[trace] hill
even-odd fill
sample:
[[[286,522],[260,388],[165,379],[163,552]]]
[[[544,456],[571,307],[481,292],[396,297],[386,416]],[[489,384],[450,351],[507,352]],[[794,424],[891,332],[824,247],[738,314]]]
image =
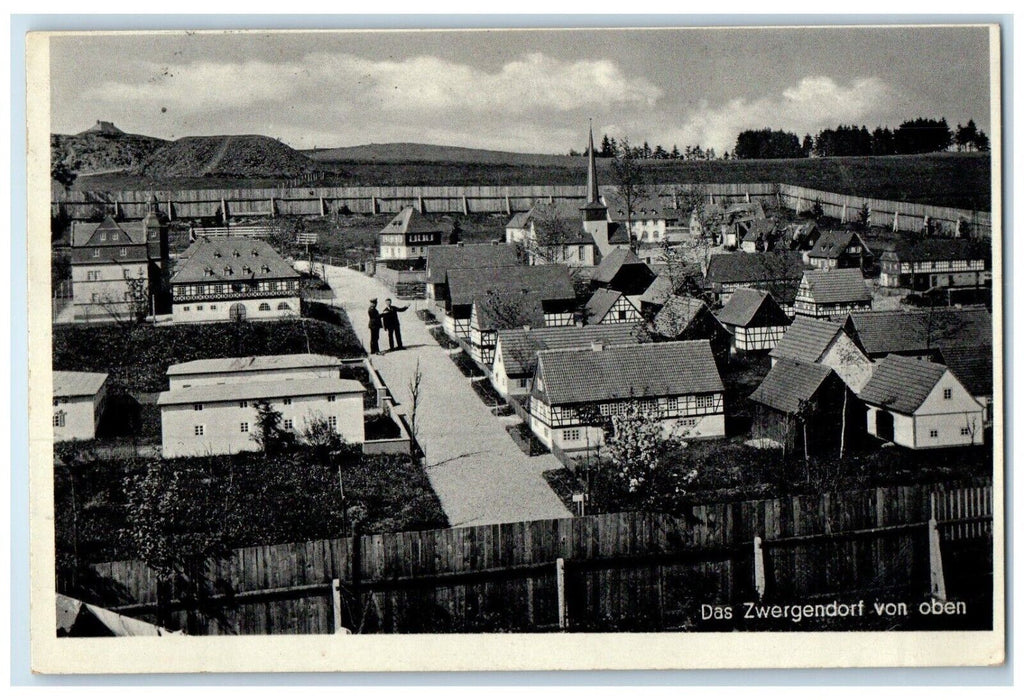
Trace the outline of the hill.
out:
[[[582,157],[548,154],[534,154],[415,143],[388,143],[303,151],[307,156],[319,162],[375,162],[398,163],[425,162],[466,163],[572,167],[585,161]]]
[[[270,137],[255,135],[185,137],[167,144],[150,155],[133,173],[150,179],[159,178],[289,178],[313,172],[318,169],[315,163],[294,149]]]
[[[62,162],[72,171],[83,174],[132,170],[136,168],[154,152],[168,142],[161,139],[142,135],[125,133],[109,122],[99,122],[93,127],[76,135],[50,134],[51,157],[54,162]]]

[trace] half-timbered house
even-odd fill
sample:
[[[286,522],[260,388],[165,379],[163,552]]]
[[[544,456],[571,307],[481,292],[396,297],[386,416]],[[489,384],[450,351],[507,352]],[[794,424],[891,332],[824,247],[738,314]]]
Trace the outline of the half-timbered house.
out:
[[[598,288],[591,296],[584,307],[584,323],[589,325],[606,324],[634,324],[644,320],[639,309],[624,293],[613,289]]]
[[[872,303],[872,295],[859,268],[838,269],[807,270],[804,274],[797,291],[794,303],[794,310],[797,315],[819,318],[826,318],[838,316],[852,312],[870,310]]]
[[[773,365],[784,358],[809,363],[818,363],[832,368],[853,391],[857,392],[864,386],[872,374],[873,366],[871,361],[857,342],[845,330],[842,323],[799,316],[795,319],[776,346],[770,353]]]
[[[779,342],[791,323],[790,319],[770,294],[763,290],[743,288],[733,292],[728,302],[717,314],[717,318],[731,335],[730,351],[734,354],[742,352],[767,351],[773,349]]]

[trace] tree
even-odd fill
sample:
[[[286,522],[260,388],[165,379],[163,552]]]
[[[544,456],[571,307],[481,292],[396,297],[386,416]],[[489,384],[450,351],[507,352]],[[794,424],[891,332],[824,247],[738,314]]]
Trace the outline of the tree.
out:
[[[804,157],[799,137],[793,133],[766,128],[759,130],[747,130],[739,133],[733,153],[733,157],[743,159],[763,159],[796,158]]]
[[[617,478],[626,491],[642,498],[649,496],[649,488],[656,474],[663,464],[664,456],[679,444],[677,437],[663,428],[657,408],[644,407],[638,402],[630,402],[623,413],[613,416],[611,420],[611,434],[607,435],[605,445]]]
[[[615,156],[615,149],[614,142],[606,133],[602,139],[600,148],[597,154],[601,157],[609,158]]]
[[[926,153],[947,150],[953,142],[953,134],[944,118],[937,120],[925,118],[916,118],[902,123],[895,131],[894,138],[897,153],[904,154]]]
[[[534,235],[529,237],[523,242],[532,264],[539,260],[545,263],[555,263],[564,262],[566,251],[566,245],[579,240],[579,221],[562,218],[554,207],[537,207],[537,212],[532,222]]]
[[[630,248],[635,251],[635,241],[632,224],[634,211],[634,207],[641,201],[647,199],[650,195],[649,177],[646,166],[637,158],[634,150],[630,148],[628,137],[623,137],[620,142],[621,150],[612,161],[612,171],[617,193],[626,208],[627,226]]]
[[[814,151],[814,142],[813,137],[809,134],[805,134],[801,147],[802,153],[804,157],[810,157]]]
[[[257,415],[255,432],[252,433],[251,438],[265,454],[271,455],[279,454],[294,441],[293,435],[282,427],[282,413],[277,410],[265,399],[259,399],[254,404]]]
[[[422,382],[423,374],[420,367],[419,359],[417,359],[413,375],[409,383],[410,401],[409,428],[410,435],[416,448],[423,452],[422,447],[419,442],[419,428],[418,413],[422,398]]]
[[[328,464],[331,457],[343,450],[346,445],[345,441],[331,425],[328,419],[320,414],[307,419],[302,432],[304,442],[309,445],[318,461],[322,464]]]

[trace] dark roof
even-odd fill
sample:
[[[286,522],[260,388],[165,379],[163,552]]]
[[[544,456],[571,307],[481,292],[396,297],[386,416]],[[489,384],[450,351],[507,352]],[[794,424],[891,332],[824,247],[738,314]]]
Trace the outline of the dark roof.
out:
[[[504,289],[524,290],[536,293],[543,301],[560,300],[575,300],[575,293],[568,268],[562,265],[543,265],[533,266],[510,265],[504,266],[466,268],[449,268],[447,275],[451,305],[471,305],[476,298],[486,295],[489,290]]]
[[[534,203],[528,211],[516,213],[506,224],[506,228],[526,228],[532,220],[557,219],[570,220],[582,227],[582,222],[580,214],[580,208],[575,201],[559,199],[553,202],[543,201]]]
[[[477,316],[478,327],[482,330],[496,330],[500,328],[512,328],[526,325],[541,326],[545,323],[542,299],[538,294],[531,292],[517,292],[513,290],[506,293],[493,292],[476,297],[472,303]]]
[[[595,291],[588,300],[585,306],[585,318],[587,323],[599,323],[604,318],[614,305],[623,295],[620,291],[604,288]]]
[[[629,235],[627,228],[616,222],[608,222],[608,244],[625,244],[630,242]]]
[[[662,202],[661,198],[653,197],[634,202],[632,208],[633,213],[632,217],[633,221],[646,219],[665,220],[677,220],[687,217],[686,213]],[[607,207],[610,218],[614,221],[628,221],[625,201],[613,195],[608,198]]]
[[[534,392],[543,397],[552,405],[586,403],[633,398],[665,397],[724,391],[709,341],[696,340],[606,347],[600,350],[586,349],[551,350],[538,352],[538,375],[543,377],[543,390],[534,385]]]
[[[838,333],[842,332],[843,328],[840,323],[801,316],[797,316],[785,333],[775,348],[771,350],[770,355],[775,358],[785,358],[805,362],[817,362],[828,348]]]
[[[773,219],[757,219],[752,221],[748,230],[743,236],[743,241],[755,242],[762,237],[770,237],[775,231],[777,227],[777,222]]]
[[[905,414],[911,414],[918,409],[947,370],[946,366],[928,361],[896,355],[889,355],[876,363],[871,377],[858,395],[864,402]]]
[[[640,297],[640,302],[658,305],[663,304],[673,293],[672,283],[667,275],[658,275],[652,282]]]
[[[875,356],[893,353],[921,352],[941,347],[992,345],[992,317],[984,307],[949,308],[891,311],[867,311],[850,313],[847,318],[853,333],[869,355]]]
[[[759,201],[754,200],[750,202],[741,202],[732,204],[725,209],[725,214],[728,222],[733,223],[737,221],[762,219],[766,218],[763,206]]]
[[[767,291],[748,288],[740,288],[733,292],[728,301],[717,314],[717,318],[721,323],[734,326],[745,327],[751,323],[761,306],[767,306],[770,319],[774,325],[789,325],[789,319],[773,297]]]
[[[537,352],[542,350],[590,347],[592,342],[602,342],[607,346],[624,345],[636,342],[633,324],[605,324],[603,325],[550,327],[532,328],[528,330],[523,328],[503,330],[498,331],[499,346],[506,373],[510,376],[532,374],[535,368]]]
[[[707,310],[706,304],[701,300],[686,296],[674,295],[668,298],[653,320],[654,329],[658,335],[670,338],[677,337],[689,327],[702,311]]]
[[[705,276],[705,284],[735,284],[781,280],[800,280],[804,270],[804,264],[800,252],[790,251],[773,251],[752,253],[740,252],[712,255]]]
[[[499,266],[516,265],[518,261],[515,249],[508,244],[467,244],[432,246],[426,249],[426,260],[427,282],[433,284],[444,283],[448,269],[455,268],[493,267]]]
[[[237,237],[238,238],[200,238],[192,248],[188,258],[180,262],[170,281],[173,284],[204,282],[242,281],[299,278],[299,274],[266,242],[258,239]]]
[[[801,402],[806,402],[811,400],[832,371],[829,367],[814,363],[801,362],[788,359],[781,359],[775,363],[762,382],[749,397],[751,401],[757,402],[787,414],[795,414],[800,410]]]
[[[941,349],[942,361],[973,396],[993,396],[993,351],[991,346],[984,345],[972,347],[947,347]]]
[[[857,234],[852,231],[823,231],[816,243],[808,253],[808,257],[832,259],[836,259],[844,252],[854,239],[868,252],[867,247]]]
[[[632,250],[621,248],[617,248],[606,255],[596,269],[591,278],[593,282],[609,284],[615,277],[623,266],[632,265],[647,267],[636,255]]]
[[[102,222],[72,222],[72,246],[99,245],[108,245],[112,246],[130,244],[142,244],[146,243],[145,226],[142,220],[118,222],[108,215]],[[107,240],[103,241],[100,240],[102,232],[107,234]]]
[[[809,270],[804,273],[804,278],[814,303],[821,304],[839,303],[861,301],[870,301],[872,297],[859,268],[847,268],[845,269]]]
[[[385,227],[381,229],[380,234],[432,233],[441,232],[447,232],[448,228],[442,224],[430,222],[412,206],[407,206],[400,211]]]
[[[973,259],[981,259],[986,257],[985,253],[972,250],[972,243],[966,239],[940,238],[927,238],[916,241],[901,240],[894,245],[891,250],[882,255],[886,258],[895,258],[902,262],[935,261]]]

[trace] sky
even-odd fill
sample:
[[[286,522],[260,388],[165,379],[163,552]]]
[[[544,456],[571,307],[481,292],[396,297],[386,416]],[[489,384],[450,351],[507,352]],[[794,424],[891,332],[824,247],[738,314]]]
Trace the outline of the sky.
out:
[[[563,153],[584,148],[590,118],[597,138],[603,134],[666,147],[696,145],[731,151],[740,130],[769,127],[804,134],[843,124],[895,127],[913,117],[945,117],[952,127],[969,119],[990,134],[989,30],[979,27],[806,27],[764,29],[542,30],[237,33],[176,33],[60,36],[51,41],[51,126],[54,133],[77,133],[104,119],[125,131],[170,139],[194,135],[263,134],[301,149],[398,142],[417,142],[533,153]]]

